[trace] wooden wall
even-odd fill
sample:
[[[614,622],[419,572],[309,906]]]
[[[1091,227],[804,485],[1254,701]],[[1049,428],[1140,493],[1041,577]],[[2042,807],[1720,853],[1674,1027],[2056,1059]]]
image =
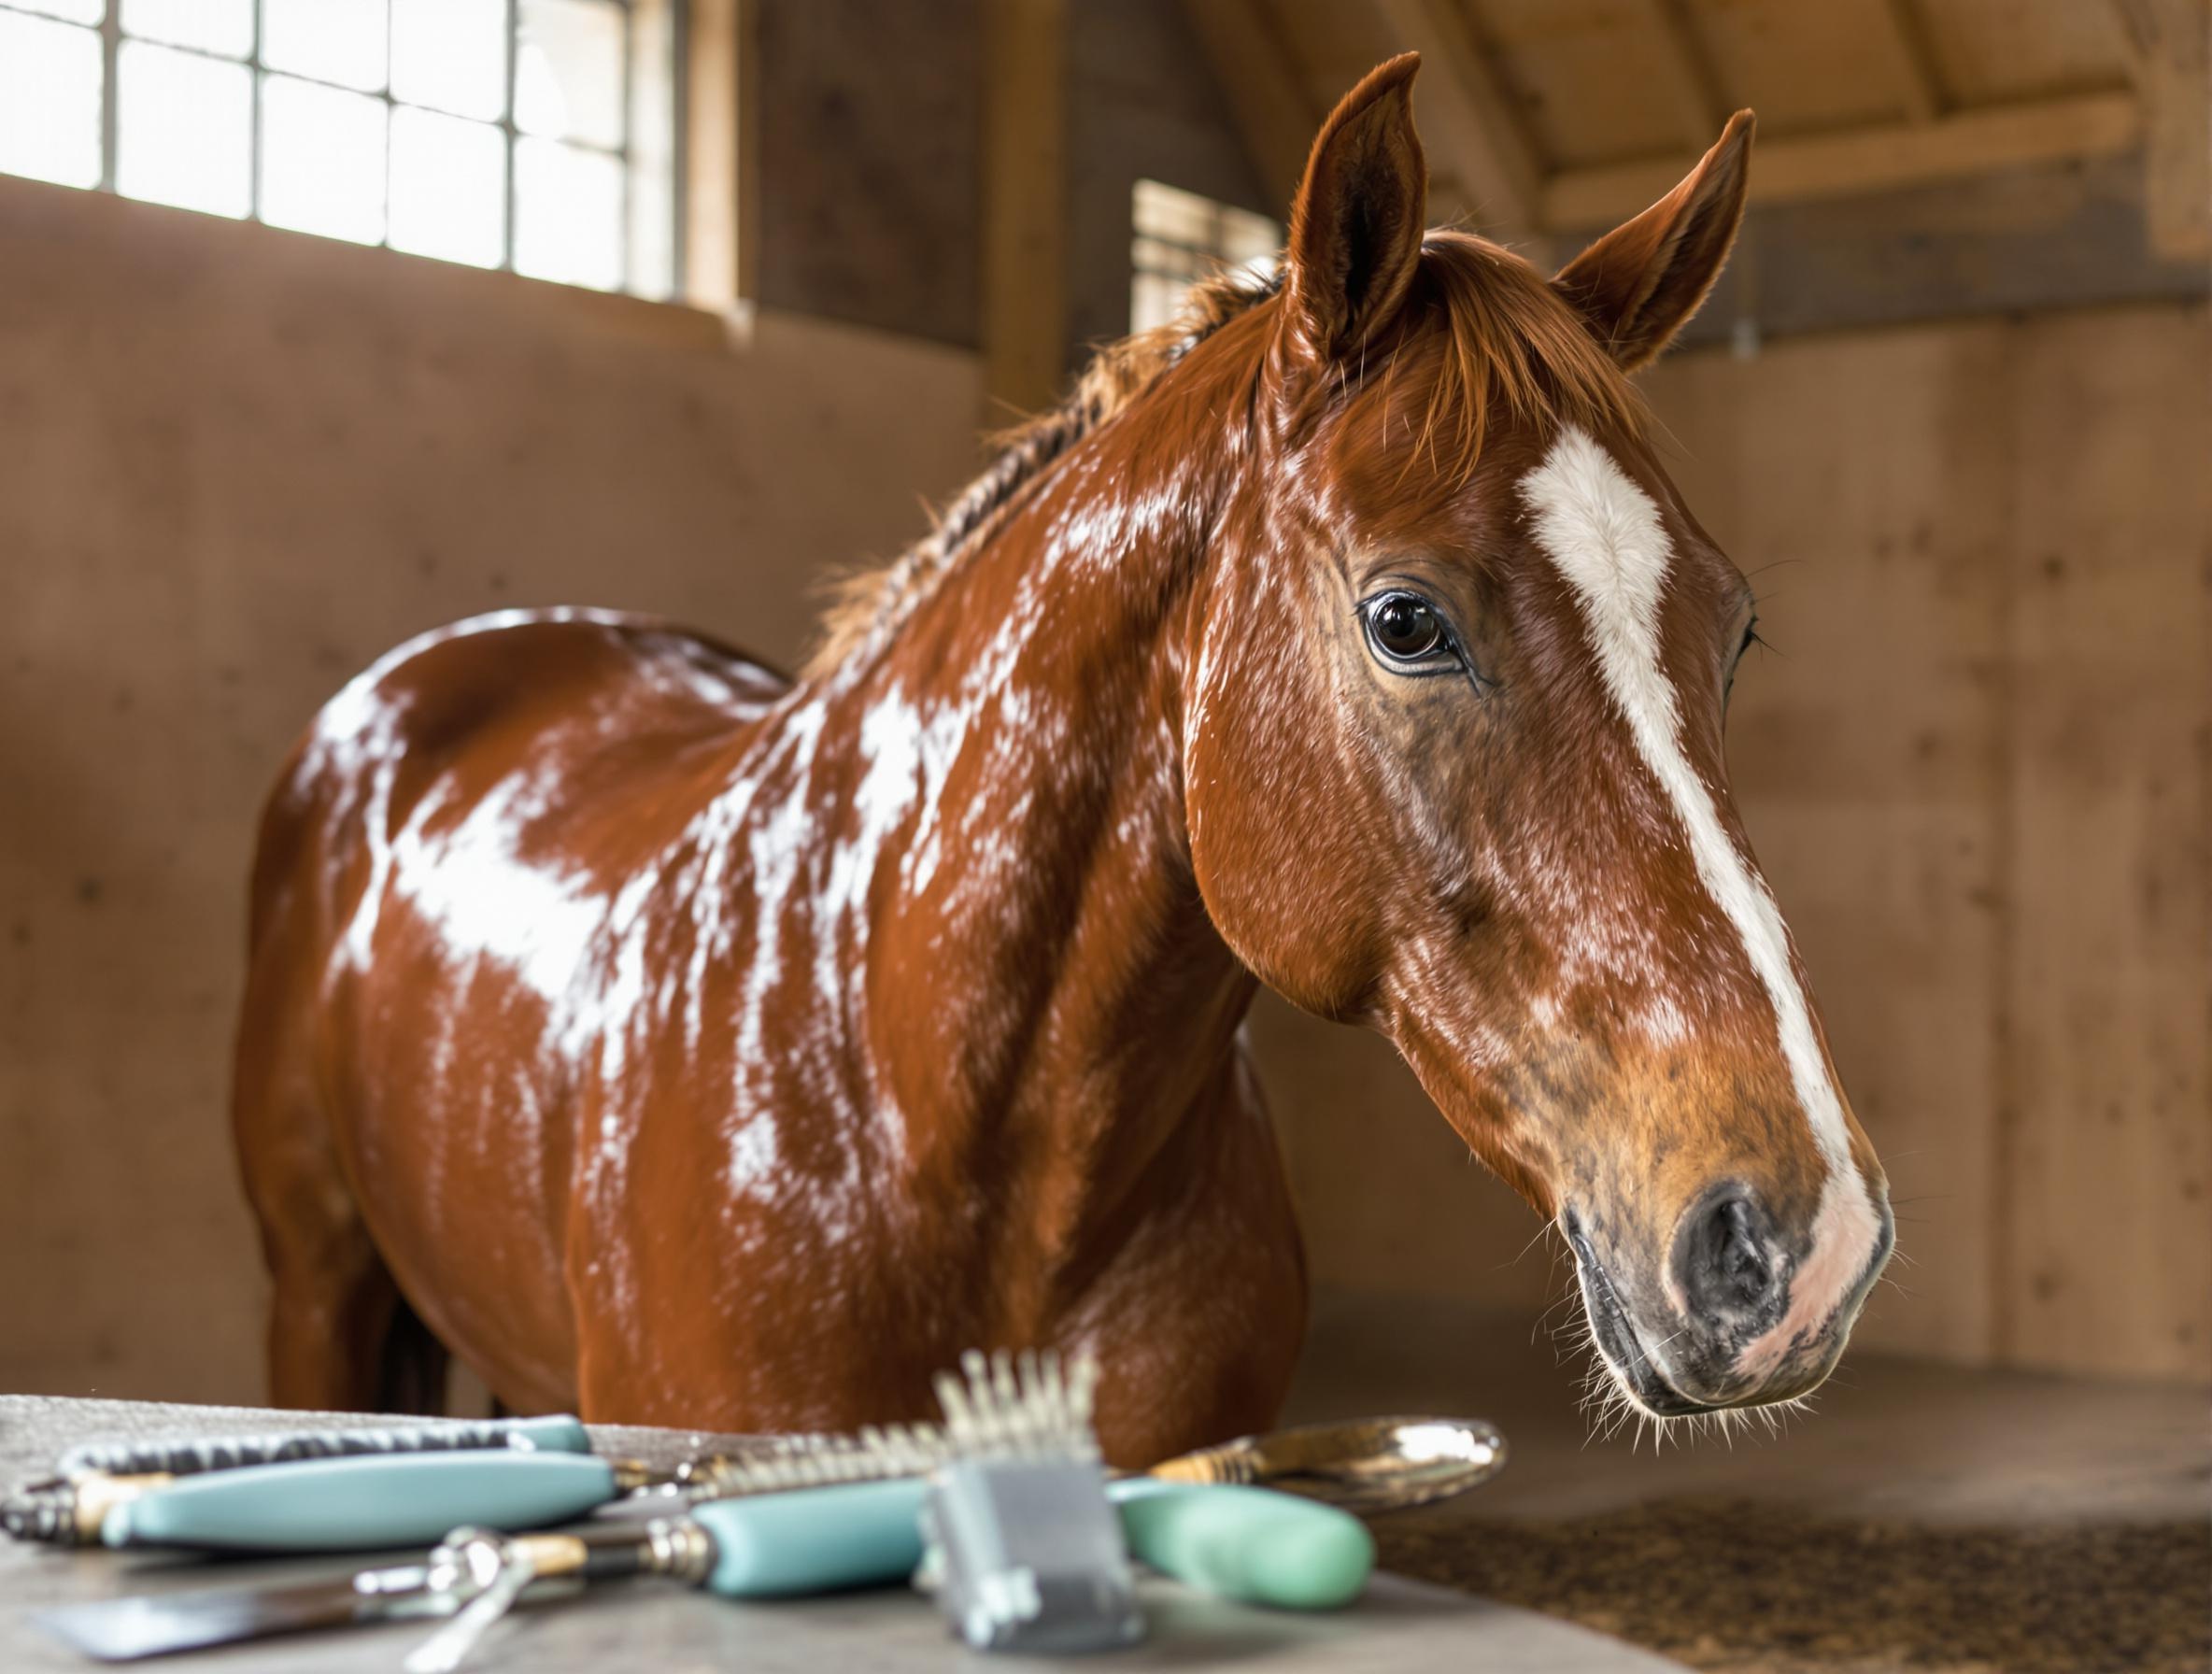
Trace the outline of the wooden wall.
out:
[[[920,495],[943,496],[972,472],[981,377],[973,355],[763,311],[742,341],[713,317],[0,177],[0,1389],[257,1400],[262,1277],[231,1160],[227,1116],[229,1040],[242,968],[245,882],[258,805],[291,741],[324,698],[375,656],[418,631],[489,608],[572,602],[666,613],[787,660],[811,629],[815,588],[828,566],[896,550],[921,527]]]
[[[1732,772],[1754,843],[1810,965],[1848,1087],[1890,1170],[1907,1259],[1870,1309],[1862,1343],[1972,1362],[2203,1378],[2212,1375],[2212,355],[2205,306],[2175,304],[1797,338],[1746,361],[1706,350],[1666,362],[1648,381],[1688,504],[1763,591],[1763,631],[1776,645],[1739,678],[1731,726]],[[1323,1282],[1532,1303],[1559,1284],[1532,1216],[1472,1165],[1384,1049],[1268,1007],[1256,1021]]]

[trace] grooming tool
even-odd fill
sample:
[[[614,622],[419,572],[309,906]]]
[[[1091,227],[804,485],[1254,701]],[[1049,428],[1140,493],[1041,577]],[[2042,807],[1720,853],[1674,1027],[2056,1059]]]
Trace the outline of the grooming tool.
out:
[[[1130,1553],[1155,1569],[1217,1596],[1279,1609],[1318,1611],[1340,1609],[1357,1599],[1373,1569],[1376,1546],[1365,1525],[1349,1511],[1267,1488],[1162,1482],[1130,1477],[1108,1484]]]
[[[773,1598],[903,1581],[922,1557],[919,1513],[927,1488],[916,1479],[855,1483],[702,1505],[692,1515],[643,1522],[600,1522],[579,1531],[511,1537],[477,1528],[456,1529],[425,1560],[300,1585],[160,1595],[62,1607],[35,1616],[41,1626],[90,1656],[117,1662],[297,1631],[397,1620],[454,1617],[408,1661],[417,1673],[453,1668],[512,1605],[559,1596],[594,1582],[635,1575],[662,1575],[730,1598]]]
[[[1163,1481],[1267,1486],[1368,1515],[1428,1504],[1464,1493],[1496,1474],[1508,1459],[1505,1440],[1494,1426],[1479,1421],[1404,1416],[1316,1424],[1248,1437],[1178,1456],[1153,1467],[1145,1475]]]
[[[1037,1653],[1084,1652],[1130,1644],[1145,1631],[1121,1527],[1110,1501],[1089,1414],[1096,1363],[1085,1356],[1065,1376],[1056,1357],[1024,1355],[1016,1364],[971,1354],[964,1358],[967,1385],[947,1374],[937,1384],[951,1454],[933,1475],[921,1523],[928,1546],[919,1582],[933,1592],[955,1630],[973,1648]]]
[[[1141,1475],[1166,1481],[1266,1487],[1368,1515],[1432,1503],[1478,1487],[1503,1468],[1509,1454],[1503,1435],[1483,1421],[1424,1416],[1402,1416],[1324,1423],[1247,1437],[1165,1460]],[[870,1427],[853,1436],[793,1437],[748,1455],[701,1457],[677,1468],[670,1483],[642,1489],[617,1508],[621,1512],[645,1512],[681,1503],[827,1482],[927,1474],[947,1456],[943,1436],[934,1426]]]
[[[362,1550],[429,1543],[463,1522],[512,1528],[537,1528],[578,1516],[658,1475],[639,1464],[595,1455],[509,1450],[331,1458],[209,1472],[160,1482],[106,1508],[99,1537],[109,1547],[164,1545],[234,1551],[311,1551]]]
[[[311,1459],[504,1448],[579,1454],[590,1451],[582,1423],[569,1415],[537,1418],[220,1437],[192,1437],[146,1443],[91,1443],[72,1449],[58,1461],[54,1476],[26,1485],[0,1504],[0,1529],[15,1539],[65,1546],[97,1543],[107,1509],[177,1477]]]

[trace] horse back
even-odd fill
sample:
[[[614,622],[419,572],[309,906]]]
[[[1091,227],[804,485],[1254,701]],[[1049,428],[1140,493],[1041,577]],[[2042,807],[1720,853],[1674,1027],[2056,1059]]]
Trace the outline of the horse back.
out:
[[[574,1402],[564,1231],[581,1109],[558,1044],[575,994],[588,988],[616,900],[626,884],[654,875],[657,859],[728,773],[789,687],[783,675],[709,638],[647,618],[560,610],[503,613],[438,631],[397,648],[331,700],[295,748],[264,812],[253,878],[248,988],[241,1025],[238,1137],[246,1180],[265,1231],[313,1201],[363,1218],[380,1257],[433,1329],[524,1400]],[[245,1091],[246,1066],[272,1093]]]

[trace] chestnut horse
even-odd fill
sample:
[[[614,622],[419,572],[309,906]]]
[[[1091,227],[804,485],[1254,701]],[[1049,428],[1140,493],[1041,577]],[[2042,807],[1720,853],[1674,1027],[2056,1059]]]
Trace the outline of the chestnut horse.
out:
[[[1884,1179],[1839,1087],[1798,958],[1743,836],[1722,757],[1724,700],[1752,615],[1746,582],[1680,505],[1624,376],[1659,352],[1713,284],[1740,220],[1751,121],[1741,114],[1678,190],[1549,279],[1471,234],[1428,232],[1408,56],[1378,68],[1333,112],[1313,147],[1278,281],[1202,287],[1187,322],[1105,352],[1067,406],[1030,424],[924,543],[847,601],[813,667],[795,683],[709,638],[650,620],[575,610],[509,612],[425,635],[361,675],[321,713],[283,773],[262,829],[235,1098],[237,1142],[273,1277],[273,1395],[296,1407],[423,1401],[450,1348],[512,1407],[728,1430],[839,1427],[929,1412],[929,1376],[971,1345],[1096,1350],[1105,1452],[1130,1465],[1272,1422],[1302,1340],[1307,1272],[1279,1156],[1238,1030],[1256,984],[1390,1037],[1463,1139],[1566,1234],[1602,1359],[1638,1410],[1670,1416],[1789,1399],[1824,1378],[1892,1242]]]

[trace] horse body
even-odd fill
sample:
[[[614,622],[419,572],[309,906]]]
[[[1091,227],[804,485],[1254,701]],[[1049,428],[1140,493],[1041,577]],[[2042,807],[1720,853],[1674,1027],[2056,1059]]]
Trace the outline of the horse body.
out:
[[[1739,115],[1680,188],[1548,279],[1471,234],[1424,234],[1425,182],[1406,58],[1350,93],[1315,141],[1278,285],[1203,285],[1187,325],[1112,349],[865,595],[797,683],[664,625],[577,612],[520,613],[429,635],[356,680],[309,731],[264,817],[234,1105],[241,1156],[275,1282],[270,1358],[279,1401],[331,1408],[434,1400],[439,1351],[418,1342],[417,1317],[515,1406],[577,1406],[587,1418],[763,1429],[843,1427],[928,1413],[930,1376],[968,1346],[1096,1351],[1106,1456],[1131,1465],[1270,1422],[1303,1331],[1306,1274],[1279,1157],[1236,1032],[1255,985],[1390,1036],[1459,1134],[1563,1234],[1617,1399],[1661,1419],[1795,1398],[1832,1368],[1893,1237],[1880,1169],[1840,1089],[1802,968],[1730,801],[1722,740],[1728,686],[1752,634],[1750,588],[1673,493],[1624,376],[1659,353],[1719,274],[1743,209],[1750,119]]]
[[[929,690],[927,634],[860,679],[802,689],[709,642],[621,617],[517,612],[429,635],[365,674],[318,718],[269,813],[257,893],[255,985],[240,1050],[240,1140],[276,1287],[276,1396],[291,1404],[359,1408],[385,1398],[390,1324],[401,1296],[512,1405],[579,1408],[595,1419],[794,1430],[928,1413],[930,1374],[979,1341],[1095,1349],[1109,1369],[1107,1442],[1127,1457],[1162,1454],[1267,1421],[1284,1387],[1305,1317],[1302,1261],[1272,1138],[1233,1035],[1251,986],[1157,852],[1172,834],[1157,748],[1116,754],[1071,730],[1142,735],[1069,677],[1100,674],[1066,638],[996,634],[996,650]],[[353,1322],[346,1353],[331,1354],[331,1318]]]

